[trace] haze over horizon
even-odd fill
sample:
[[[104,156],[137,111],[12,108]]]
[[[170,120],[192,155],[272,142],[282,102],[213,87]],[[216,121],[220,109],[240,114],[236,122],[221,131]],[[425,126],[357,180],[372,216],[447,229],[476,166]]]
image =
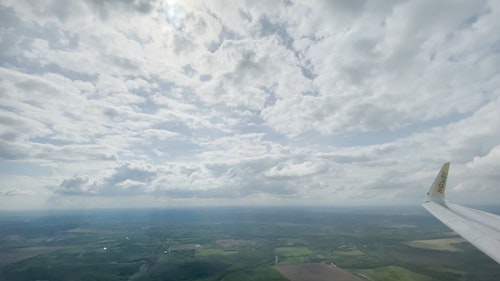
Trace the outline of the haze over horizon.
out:
[[[131,0],[19,1],[8,0],[0,2],[0,209],[37,208],[86,208],[251,205],[331,204],[336,205],[419,205],[443,162],[451,161],[447,197],[453,201],[468,204],[499,204],[500,195],[500,2],[496,1],[222,1],[153,1]]]

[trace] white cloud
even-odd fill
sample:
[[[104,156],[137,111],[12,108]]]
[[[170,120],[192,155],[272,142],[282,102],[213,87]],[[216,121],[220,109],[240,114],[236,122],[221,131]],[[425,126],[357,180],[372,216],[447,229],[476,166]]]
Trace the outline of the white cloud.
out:
[[[34,192],[30,190],[20,189],[10,189],[10,190],[0,193],[0,196],[32,196],[36,194]]]
[[[457,199],[474,203],[495,203],[500,195],[496,188],[500,131],[499,99],[500,95],[499,50],[500,7],[496,1],[459,1],[454,3],[430,1],[330,1],[318,2],[296,1],[85,1],[62,3],[58,1],[3,1],[0,5],[0,175],[3,198],[15,198],[8,208],[24,200],[33,206],[44,206],[44,202],[59,202],[63,206],[77,206],[79,201],[96,206],[120,206],[120,201],[135,206],[170,204],[202,204],[314,202],[355,204],[418,203],[442,162],[451,160],[450,183]],[[474,195],[475,186],[484,192]]]
[[[265,176],[272,178],[282,178],[287,179],[294,178],[298,178],[310,176],[322,171],[325,168],[320,164],[311,162],[310,160],[305,162],[296,164],[285,163],[281,163],[278,165],[273,167],[269,170],[265,172]]]

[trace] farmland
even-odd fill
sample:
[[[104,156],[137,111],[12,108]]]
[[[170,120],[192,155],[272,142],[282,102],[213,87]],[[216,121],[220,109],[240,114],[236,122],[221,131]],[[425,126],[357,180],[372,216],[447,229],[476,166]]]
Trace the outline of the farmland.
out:
[[[403,207],[398,209],[370,208],[322,208],[302,207],[288,208],[240,207],[233,208],[165,209],[137,210],[93,210],[34,213],[1,213],[0,218],[0,280],[233,280],[350,280],[493,280],[500,275],[500,266],[454,234],[420,208]]]

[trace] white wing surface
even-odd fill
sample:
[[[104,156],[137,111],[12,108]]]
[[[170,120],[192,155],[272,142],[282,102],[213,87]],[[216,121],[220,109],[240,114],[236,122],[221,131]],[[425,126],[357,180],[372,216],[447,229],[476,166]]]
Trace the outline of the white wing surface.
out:
[[[448,173],[450,163],[446,162],[442,167],[433,184],[428,191],[425,201],[423,205],[429,212],[443,223],[456,232],[498,263],[500,263],[500,216],[474,209],[469,208],[449,202],[445,200],[445,192]]]

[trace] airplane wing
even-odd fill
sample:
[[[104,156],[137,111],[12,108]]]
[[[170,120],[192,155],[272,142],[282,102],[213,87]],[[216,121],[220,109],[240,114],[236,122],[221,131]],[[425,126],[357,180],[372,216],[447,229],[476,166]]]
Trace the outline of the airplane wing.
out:
[[[497,262],[500,263],[500,216],[482,211],[455,204],[445,200],[445,192],[450,162],[446,162],[442,167],[433,184],[427,193],[426,199],[423,205],[429,212],[443,223]]]

